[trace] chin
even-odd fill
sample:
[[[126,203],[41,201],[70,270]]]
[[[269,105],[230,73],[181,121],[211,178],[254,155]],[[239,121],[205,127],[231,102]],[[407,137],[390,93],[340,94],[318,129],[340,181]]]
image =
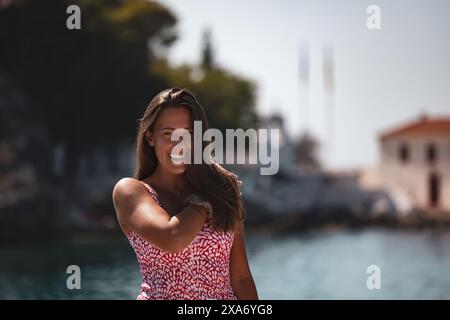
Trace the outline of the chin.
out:
[[[174,163],[170,157],[170,155],[167,160],[166,167],[171,173],[175,175],[179,175],[185,173],[187,170],[187,164],[182,164],[184,163],[178,164]]]
[[[187,169],[187,166],[183,164],[181,165],[176,165],[172,163],[170,163],[167,168],[172,174],[176,175],[180,175],[185,173]]]
[[[180,175],[185,173],[186,172],[186,168],[184,166],[183,168],[179,168],[172,171],[174,174]]]

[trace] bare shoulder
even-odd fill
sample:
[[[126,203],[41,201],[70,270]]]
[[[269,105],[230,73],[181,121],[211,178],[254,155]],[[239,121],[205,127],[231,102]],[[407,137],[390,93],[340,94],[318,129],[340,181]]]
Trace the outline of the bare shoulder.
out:
[[[132,189],[141,184],[142,183],[138,180],[134,178],[128,177],[123,177],[125,178],[121,178],[115,185],[114,189],[120,191],[127,191],[130,189]]]
[[[156,205],[153,199],[147,195],[147,190],[141,181],[133,178],[126,177],[119,180],[114,186],[112,194],[112,198],[117,217],[120,225],[124,233],[127,234],[131,230],[129,227],[129,220],[138,210],[144,206],[148,208]]]
[[[146,190],[143,184],[138,180],[130,177],[126,177],[119,180],[115,185],[113,189],[112,196],[114,205],[119,214],[122,209],[131,209],[131,207],[136,206],[140,201],[144,200],[148,200],[149,197],[146,197]]]
[[[136,193],[136,191],[140,191],[142,188],[139,181],[133,178],[127,177],[120,179],[115,185],[113,189],[113,198],[114,200],[118,200],[122,198]]]

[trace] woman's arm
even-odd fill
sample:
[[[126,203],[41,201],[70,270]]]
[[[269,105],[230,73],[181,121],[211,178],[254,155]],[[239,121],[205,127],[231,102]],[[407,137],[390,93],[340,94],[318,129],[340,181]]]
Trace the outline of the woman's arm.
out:
[[[233,244],[230,255],[230,268],[231,284],[234,292],[239,300],[259,300],[255,284],[250,270],[246,253],[244,226],[243,221],[240,221],[236,229]]]
[[[157,204],[155,200],[148,196],[148,192],[141,182],[131,178],[122,178],[115,186],[113,192],[113,202],[119,222],[134,231],[147,241],[152,243],[161,249],[173,253],[178,252],[182,250],[193,241],[200,231],[205,223],[207,212],[203,207],[192,205],[186,207],[176,215],[172,217],[162,208]]]

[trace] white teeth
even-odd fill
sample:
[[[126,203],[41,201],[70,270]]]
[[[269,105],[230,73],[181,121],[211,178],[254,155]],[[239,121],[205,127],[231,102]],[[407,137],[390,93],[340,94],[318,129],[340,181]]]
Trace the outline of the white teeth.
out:
[[[179,160],[184,159],[184,156],[178,155],[171,155],[169,156],[173,159],[175,159]]]

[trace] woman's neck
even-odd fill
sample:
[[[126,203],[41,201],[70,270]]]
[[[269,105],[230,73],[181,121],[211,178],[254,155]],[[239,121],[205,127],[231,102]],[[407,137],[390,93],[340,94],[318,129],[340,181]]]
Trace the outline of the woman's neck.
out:
[[[163,190],[163,191],[167,191],[176,194],[182,193],[185,188],[186,184],[185,176],[184,174],[176,175],[162,169],[161,170],[161,166],[157,166],[156,170],[151,177],[152,182],[157,185],[155,186]]]

